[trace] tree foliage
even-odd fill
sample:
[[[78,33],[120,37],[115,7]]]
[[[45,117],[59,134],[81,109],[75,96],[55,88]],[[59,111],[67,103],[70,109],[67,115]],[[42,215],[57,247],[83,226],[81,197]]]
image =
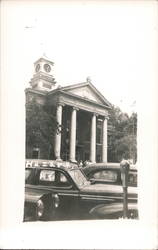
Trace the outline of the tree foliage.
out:
[[[133,159],[134,162],[136,162],[137,156],[137,115],[136,113],[132,113],[131,117],[126,113],[122,112],[119,107],[112,106],[112,110],[110,111],[109,118],[109,138],[108,157],[108,161],[114,162],[118,162],[123,158]]]
[[[52,114],[52,110],[50,106],[46,105],[39,104],[34,98],[31,102],[26,103],[26,151],[29,146],[32,146],[37,147],[41,144],[46,144],[49,146],[53,147],[53,139],[57,131],[58,133],[60,128],[56,120],[56,117]]]

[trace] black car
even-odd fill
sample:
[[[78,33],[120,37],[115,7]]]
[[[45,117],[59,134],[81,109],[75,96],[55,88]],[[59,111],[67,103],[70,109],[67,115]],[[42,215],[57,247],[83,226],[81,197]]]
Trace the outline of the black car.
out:
[[[83,171],[86,176],[87,176],[88,180],[92,181],[96,183],[108,184],[117,185],[122,185],[122,177],[120,169],[120,164],[118,163],[94,163],[96,164],[91,164],[83,168]],[[131,186],[136,187],[137,185],[137,169],[135,166],[131,165],[130,166],[128,174],[128,186]]]
[[[47,161],[27,161],[25,170],[26,176],[25,183],[25,201],[24,220],[28,220],[32,219],[39,220],[52,220],[87,219],[112,218],[118,218],[122,216],[123,208],[123,193],[121,185],[111,184],[99,184],[88,180],[80,168],[75,164],[67,162]],[[137,198],[136,187],[129,187],[128,199],[129,217],[137,217],[137,212],[133,213],[133,211],[137,211],[136,204],[137,206]]]

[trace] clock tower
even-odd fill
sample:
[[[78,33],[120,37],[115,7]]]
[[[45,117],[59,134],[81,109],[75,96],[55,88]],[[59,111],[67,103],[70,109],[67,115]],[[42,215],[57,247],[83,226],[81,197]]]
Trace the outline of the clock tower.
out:
[[[53,89],[54,89],[56,84],[55,79],[53,76],[53,67],[54,63],[47,59],[43,57],[39,58],[34,64],[34,74],[32,80],[31,78],[30,84],[33,89],[40,90],[47,92],[52,90]]]

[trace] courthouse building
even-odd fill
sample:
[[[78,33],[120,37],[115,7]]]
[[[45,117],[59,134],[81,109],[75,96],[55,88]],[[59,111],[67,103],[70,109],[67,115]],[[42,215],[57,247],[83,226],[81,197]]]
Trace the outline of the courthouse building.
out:
[[[42,147],[42,143],[38,145],[32,145],[27,148],[27,158],[31,158],[52,159],[72,161],[73,162],[83,160],[81,161],[100,162],[107,162],[107,147],[108,133],[107,135],[108,112],[111,108],[111,104],[107,100],[95,87],[88,78],[86,82],[71,85],[63,87],[59,86],[57,88],[53,73],[53,67],[54,63],[43,57],[34,63],[35,72],[30,82],[31,87],[25,90],[26,96],[26,101],[29,102],[34,97],[43,105],[47,102],[52,108],[52,113],[55,110],[57,122],[65,128],[63,133],[56,133],[53,144],[53,148]]]

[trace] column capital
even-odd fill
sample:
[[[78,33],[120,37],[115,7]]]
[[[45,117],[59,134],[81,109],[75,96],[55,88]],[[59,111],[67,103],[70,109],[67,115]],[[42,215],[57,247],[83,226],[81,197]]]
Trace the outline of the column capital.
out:
[[[80,109],[78,107],[74,106],[72,106],[72,109],[78,111]]]
[[[105,117],[104,115],[102,119],[105,120],[109,120],[109,116],[105,115]]]
[[[62,107],[66,105],[62,102],[57,102],[57,106],[62,106]]]
[[[93,111],[92,116],[97,116],[95,117],[99,116],[99,114],[95,112],[94,113]]]

